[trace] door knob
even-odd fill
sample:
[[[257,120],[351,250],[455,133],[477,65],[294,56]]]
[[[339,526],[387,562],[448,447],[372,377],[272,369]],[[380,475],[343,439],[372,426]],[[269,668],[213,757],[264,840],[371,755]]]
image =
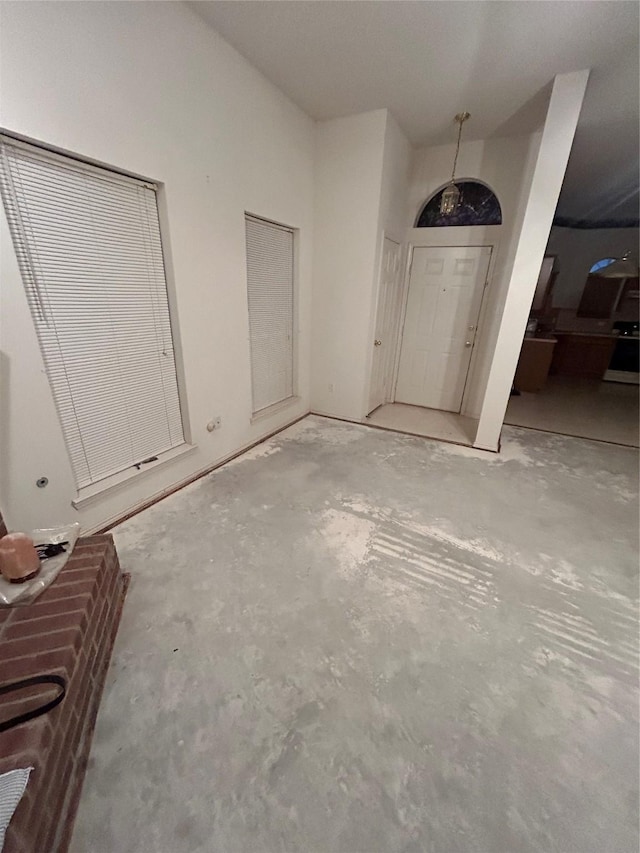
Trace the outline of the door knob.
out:
[[[464,346],[468,348],[472,346],[472,342],[470,341],[466,341]]]
[[[382,343],[382,341],[377,339],[374,341],[374,345],[376,346],[380,346]]]

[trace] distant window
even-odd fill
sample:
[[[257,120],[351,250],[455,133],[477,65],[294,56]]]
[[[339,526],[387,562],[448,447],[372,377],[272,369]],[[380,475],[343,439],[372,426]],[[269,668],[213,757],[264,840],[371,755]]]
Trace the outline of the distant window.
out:
[[[591,274],[595,274],[615,262],[615,258],[605,258],[598,261],[590,268],[589,273]]]
[[[444,188],[435,194],[423,207],[416,224],[416,228],[482,225],[502,225],[501,207],[497,197],[490,188],[477,181],[468,180],[455,182],[461,193],[460,202],[456,211],[449,215],[441,215],[440,210],[441,199]]]
[[[294,396],[294,233],[292,229],[246,215],[247,278],[253,410],[254,414]]]

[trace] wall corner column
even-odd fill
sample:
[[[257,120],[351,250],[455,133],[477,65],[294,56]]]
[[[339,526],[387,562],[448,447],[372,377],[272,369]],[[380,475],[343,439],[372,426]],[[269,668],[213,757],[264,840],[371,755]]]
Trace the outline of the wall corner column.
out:
[[[497,451],[502,427],[538,276],[567,166],[589,76],[589,69],[555,76],[522,224],[518,238],[505,302],[483,402],[474,447]]]

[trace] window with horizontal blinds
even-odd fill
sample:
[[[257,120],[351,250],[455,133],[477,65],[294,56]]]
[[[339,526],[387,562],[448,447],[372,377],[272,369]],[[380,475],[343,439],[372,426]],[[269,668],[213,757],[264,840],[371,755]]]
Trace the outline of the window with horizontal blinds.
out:
[[[294,323],[294,235],[292,230],[266,221],[246,216],[247,272],[252,386],[253,414],[293,396],[294,392],[294,354],[293,345]]]
[[[79,489],[131,468],[139,467],[144,461],[184,443],[156,193],[153,185],[1,136],[0,187],[19,264],[44,361]]]

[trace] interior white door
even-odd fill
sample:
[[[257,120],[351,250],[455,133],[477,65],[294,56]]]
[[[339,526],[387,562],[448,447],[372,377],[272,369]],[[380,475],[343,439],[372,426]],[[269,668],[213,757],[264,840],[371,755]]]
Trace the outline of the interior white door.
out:
[[[414,249],[413,254],[396,392],[396,401],[459,413],[476,334],[478,319],[492,251],[491,247],[430,247]]]
[[[400,268],[401,264],[401,245],[385,236],[381,261],[380,280],[376,320],[369,403],[368,412],[370,412],[390,399],[396,345],[401,306]]]

